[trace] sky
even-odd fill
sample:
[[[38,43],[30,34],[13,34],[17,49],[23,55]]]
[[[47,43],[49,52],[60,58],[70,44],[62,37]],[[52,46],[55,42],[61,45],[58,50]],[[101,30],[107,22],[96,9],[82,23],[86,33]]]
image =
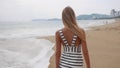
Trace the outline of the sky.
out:
[[[0,21],[31,21],[33,19],[42,19],[57,18],[61,18],[61,14],[63,9],[67,6],[71,6],[75,12],[76,16],[80,15],[81,14],[86,14],[97,13],[106,14],[110,14],[111,9],[120,10],[120,0],[0,0]]]

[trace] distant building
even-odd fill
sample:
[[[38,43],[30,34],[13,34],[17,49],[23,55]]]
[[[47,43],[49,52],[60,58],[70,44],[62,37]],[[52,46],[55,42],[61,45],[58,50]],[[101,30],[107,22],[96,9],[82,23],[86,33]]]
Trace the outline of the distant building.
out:
[[[114,17],[116,12],[114,9],[112,9],[110,14],[112,14],[110,15]]]
[[[118,15],[120,16],[120,11],[118,11]]]
[[[115,9],[112,9],[110,14],[111,14],[112,17],[115,17],[120,16],[120,11],[116,11]]]

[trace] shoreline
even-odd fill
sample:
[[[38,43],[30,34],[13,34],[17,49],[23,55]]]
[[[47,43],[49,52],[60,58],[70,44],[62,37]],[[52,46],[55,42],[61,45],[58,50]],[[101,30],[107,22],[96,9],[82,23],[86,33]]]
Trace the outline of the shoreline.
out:
[[[116,21],[116,22],[104,25],[97,26],[93,27],[90,28],[93,30],[87,30],[86,33],[86,38],[89,52],[90,56],[91,66],[93,68],[118,68],[120,67],[119,62],[120,64],[120,58],[119,60],[120,54],[119,55],[120,49],[120,45],[119,47],[120,43],[120,21]],[[54,53],[50,60],[50,64],[48,68],[55,68],[55,56]],[[56,43],[55,42],[54,36],[43,36],[45,37],[40,37],[37,39],[46,39],[52,42],[52,43]],[[55,49],[55,45],[53,49],[54,51]]]

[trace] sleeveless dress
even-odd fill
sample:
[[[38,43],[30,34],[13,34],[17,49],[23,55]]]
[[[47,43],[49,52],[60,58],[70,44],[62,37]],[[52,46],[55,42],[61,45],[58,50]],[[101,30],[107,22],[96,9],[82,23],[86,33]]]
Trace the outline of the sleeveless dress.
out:
[[[83,59],[81,51],[81,45],[76,46],[75,43],[76,43],[77,35],[74,35],[72,41],[72,42],[69,46],[68,42],[65,37],[61,29],[59,32],[61,38],[64,43],[63,47],[63,51],[60,58],[60,63],[59,68],[83,68]]]

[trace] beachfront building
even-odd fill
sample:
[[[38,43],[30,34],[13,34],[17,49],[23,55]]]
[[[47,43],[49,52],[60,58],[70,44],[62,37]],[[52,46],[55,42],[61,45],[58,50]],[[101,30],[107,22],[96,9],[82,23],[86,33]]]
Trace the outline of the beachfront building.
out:
[[[111,15],[112,17],[116,17],[120,16],[120,11],[117,11],[114,9],[111,10]]]

